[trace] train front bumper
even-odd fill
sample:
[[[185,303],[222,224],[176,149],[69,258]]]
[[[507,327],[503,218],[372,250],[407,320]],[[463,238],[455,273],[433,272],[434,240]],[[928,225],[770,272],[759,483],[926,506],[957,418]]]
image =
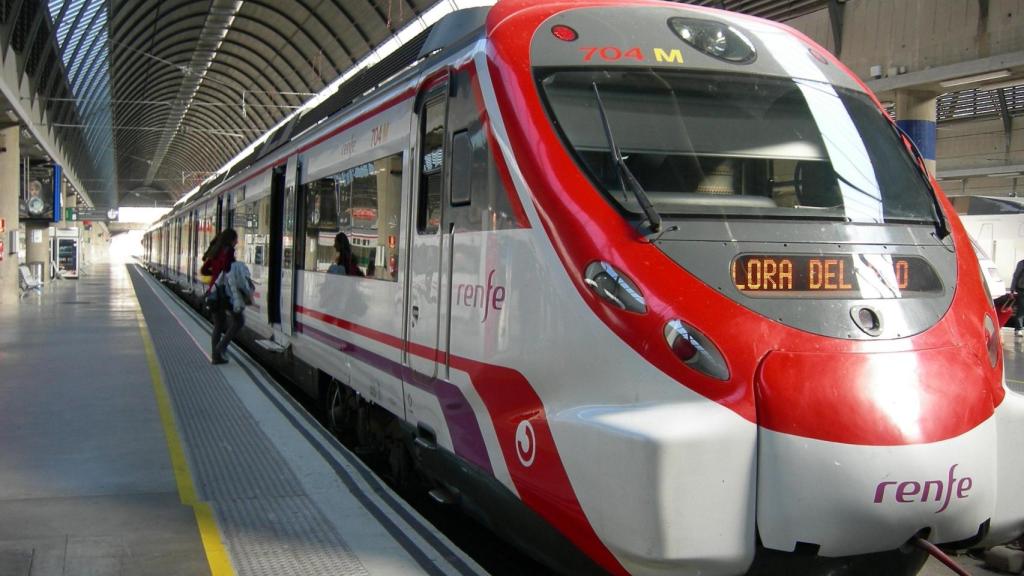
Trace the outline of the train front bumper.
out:
[[[1011,447],[1024,431],[1022,397],[1009,392],[996,407],[993,392],[985,383],[986,368],[961,349],[948,348],[898,353],[829,355],[772,353],[764,362],[758,376],[758,415],[761,426],[758,442],[757,527],[762,544],[770,550],[811,552],[828,557],[850,556],[897,549],[916,535],[925,535],[932,542],[962,546],[999,542],[1014,537],[1024,523],[1024,508],[1019,499],[1024,461],[1020,450]]]

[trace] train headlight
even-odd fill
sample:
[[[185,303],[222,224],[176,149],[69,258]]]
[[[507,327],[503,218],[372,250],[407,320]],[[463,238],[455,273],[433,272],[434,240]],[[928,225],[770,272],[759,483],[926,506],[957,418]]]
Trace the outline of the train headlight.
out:
[[[551,28],[552,35],[558,39],[565,42],[570,42],[575,41],[578,37],[577,32],[571,27],[564,25],[556,25]]]
[[[669,20],[669,25],[679,38],[703,53],[719,59],[738,64],[748,64],[754,61],[756,57],[756,52],[754,46],[747,38],[734,28],[725,24],[713,21],[681,17],[674,17]]]
[[[728,380],[730,374],[723,356],[714,344],[702,333],[680,320],[672,320],[666,324],[664,333],[667,343],[674,354],[687,365],[707,375],[720,380]]]
[[[999,330],[995,327],[995,323],[990,316],[985,315],[983,323],[986,335],[986,343],[990,364],[993,368],[997,365],[998,357],[1001,346],[1001,340]]]
[[[599,261],[590,264],[586,269],[584,281],[596,294],[605,300],[622,309],[638,313],[646,313],[646,305],[643,295],[632,281],[607,262]]]

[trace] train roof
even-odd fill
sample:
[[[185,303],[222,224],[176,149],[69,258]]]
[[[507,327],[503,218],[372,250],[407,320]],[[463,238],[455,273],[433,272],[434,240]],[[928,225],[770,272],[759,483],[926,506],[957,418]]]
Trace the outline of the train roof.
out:
[[[216,192],[221,186],[304,133],[332,117],[345,111],[380,89],[402,80],[428,62],[441,57],[453,48],[461,46],[478,35],[485,23],[490,5],[465,9],[450,13],[414,37],[377,63],[359,72],[339,86],[335,92],[317,106],[296,116],[290,121],[274,130],[264,143],[225,172],[220,173],[200,186],[199,191],[192,200],[176,208],[156,223],[172,218],[187,207]]]
[[[962,216],[985,215],[1010,215],[1024,213],[1024,199],[1015,197],[974,196],[970,195],[947,195],[957,213]]]

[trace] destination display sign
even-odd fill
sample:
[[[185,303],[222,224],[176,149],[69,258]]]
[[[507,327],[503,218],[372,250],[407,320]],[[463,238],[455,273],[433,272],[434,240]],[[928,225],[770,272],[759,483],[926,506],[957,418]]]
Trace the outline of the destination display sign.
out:
[[[942,284],[934,270],[923,258],[911,256],[897,256],[878,254],[834,255],[800,255],[742,254],[733,259],[731,272],[734,284],[741,293],[751,297],[864,298],[876,298],[885,299],[915,297],[942,293]]]

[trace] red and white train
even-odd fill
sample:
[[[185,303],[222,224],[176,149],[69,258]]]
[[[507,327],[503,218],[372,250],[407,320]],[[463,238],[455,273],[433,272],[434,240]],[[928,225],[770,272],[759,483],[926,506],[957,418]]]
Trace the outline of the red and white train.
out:
[[[239,230],[238,256],[251,267],[259,294],[245,315],[250,332],[285,349],[277,357],[313,374],[307,392],[324,400],[333,423],[390,445],[395,463],[408,456],[451,499],[562,571],[650,574],[794,573],[838,569],[914,574],[924,559],[905,545],[917,536],[954,550],[1008,541],[1023,532],[1024,399],[1004,387],[1000,334],[967,235],[913,148],[858,79],[826,51],[787,26],[719,11],[661,2],[512,0],[449,15],[410,45],[340,88],[339,94],[280,129],[254,154],[158,222],[145,237],[150,267],[193,294],[201,293],[198,255],[225,225]],[[337,233],[347,234],[364,276],[329,274]]]

